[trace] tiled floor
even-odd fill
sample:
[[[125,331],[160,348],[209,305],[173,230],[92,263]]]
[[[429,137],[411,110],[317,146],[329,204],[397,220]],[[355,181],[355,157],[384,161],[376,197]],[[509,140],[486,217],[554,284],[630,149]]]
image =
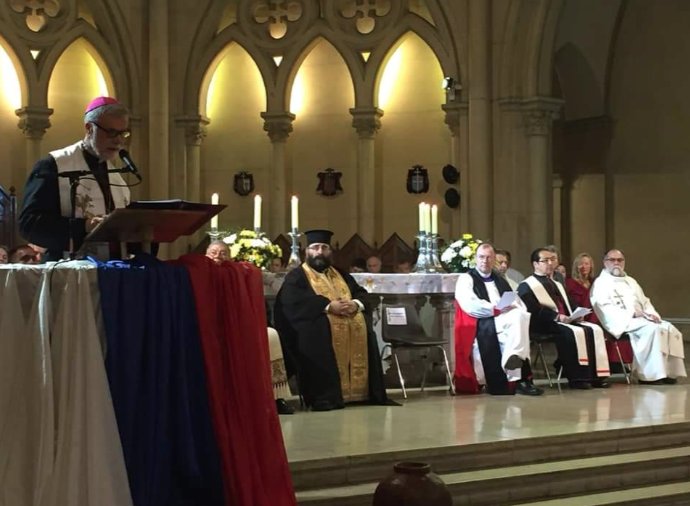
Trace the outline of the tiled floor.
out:
[[[477,395],[450,397],[443,389],[422,393],[415,389],[408,392],[409,399],[401,407],[350,406],[343,410],[327,412],[298,412],[294,415],[280,417],[288,457],[291,462],[324,458],[359,455],[391,451],[445,446],[503,440],[680,422],[690,420],[690,407],[687,402],[690,383],[686,381],[674,386],[629,386],[620,379],[608,390],[572,391],[565,386],[560,393],[557,388],[549,389],[543,397]],[[389,395],[402,402],[401,393],[392,390]]]

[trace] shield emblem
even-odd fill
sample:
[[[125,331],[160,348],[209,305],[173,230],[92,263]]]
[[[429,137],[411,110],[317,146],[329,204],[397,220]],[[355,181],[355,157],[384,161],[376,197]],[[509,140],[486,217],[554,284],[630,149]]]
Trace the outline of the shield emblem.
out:
[[[324,196],[333,196],[344,191],[339,181],[343,173],[334,171],[332,168],[328,168],[324,171],[318,173],[319,182],[316,191]]]
[[[408,193],[414,193],[416,194],[429,192],[429,178],[427,169],[420,165],[414,165],[413,168],[408,170],[407,181],[407,189]]]
[[[234,181],[233,188],[235,192],[242,196],[246,196],[250,194],[254,189],[254,183],[252,174],[245,171],[242,171],[234,175]]]

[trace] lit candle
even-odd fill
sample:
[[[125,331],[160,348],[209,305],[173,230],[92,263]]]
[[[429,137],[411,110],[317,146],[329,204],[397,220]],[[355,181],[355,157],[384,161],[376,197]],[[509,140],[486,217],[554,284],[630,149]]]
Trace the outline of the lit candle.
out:
[[[257,230],[261,228],[261,215],[262,197],[259,195],[255,195],[254,200],[254,229]]]
[[[431,233],[434,234],[438,234],[438,206],[434,204],[434,205],[431,206]]]
[[[431,232],[431,206],[429,203],[425,204],[425,230],[429,235]]]
[[[213,229],[217,229],[218,227],[218,216],[217,214],[211,218],[211,228]],[[219,194],[217,193],[213,193],[211,197],[211,204],[214,205],[218,205],[219,203]]]
[[[419,227],[418,229],[420,232],[423,231],[424,221],[424,202],[420,202],[418,206],[418,217]]]
[[[293,195],[291,199],[291,227],[294,231],[298,229],[298,197]]]
[[[421,228],[422,232],[427,233],[430,231],[429,228],[429,204],[425,203],[423,203],[422,216],[422,223]]]

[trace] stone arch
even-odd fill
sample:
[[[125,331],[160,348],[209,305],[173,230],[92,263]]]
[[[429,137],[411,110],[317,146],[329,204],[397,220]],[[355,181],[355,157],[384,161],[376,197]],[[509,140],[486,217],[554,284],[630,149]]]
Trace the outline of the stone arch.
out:
[[[6,37],[0,34],[0,45],[5,51],[13,65],[18,78],[21,95],[21,104],[24,105],[27,101],[30,94],[30,90],[31,82],[35,82],[35,73],[31,71],[35,68],[30,56],[27,61],[25,51],[18,52],[15,45],[9,42],[10,37]]]
[[[336,43],[321,30],[319,30],[317,35],[312,36],[304,45],[294,48],[294,50],[285,55],[278,72],[276,87],[276,95],[282,95],[282,101],[277,100],[273,103],[267,102],[267,109],[269,112],[273,110],[280,111],[289,110],[290,102],[290,98],[295,79],[303,62],[316,46],[323,42],[329,44],[336,52],[340,56],[348,71],[355,96],[355,104],[357,101],[357,96],[358,88],[353,77],[353,69],[356,75],[362,76],[361,65],[358,66],[359,57],[353,52]]]
[[[603,95],[601,87],[596,78],[590,64],[580,50],[573,43],[567,43],[556,52],[554,59],[554,70],[562,96],[565,101],[564,106],[564,119],[567,120],[579,117],[592,117],[601,115],[604,111]]]
[[[32,99],[35,106],[37,102],[42,106],[47,106],[48,88],[55,66],[62,55],[74,42],[83,38],[95,51],[91,54],[105,75],[110,75],[111,83],[117,96],[126,104],[131,96],[129,86],[129,79],[119,62],[120,60],[110,46],[93,27],[84,21],[80,21],[62,37],[59,41],[40,57],[38,80],[38,95]]]

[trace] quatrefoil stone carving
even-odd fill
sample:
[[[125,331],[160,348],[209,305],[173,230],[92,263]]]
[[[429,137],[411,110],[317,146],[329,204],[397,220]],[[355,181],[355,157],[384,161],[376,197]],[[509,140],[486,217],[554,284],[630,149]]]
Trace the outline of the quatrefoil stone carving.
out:
[[[366,34],[370,33],[374,30],[376,23],[376,18],[386,16],[391,10],[391,5],[390,0],[352,0],[341,9],[341,13],[344,17],[349,19],[357,17],[355,22],[357,30],[362,34]]]
[[[276,0],[266,0],[255,7],[254,14],[254,18],[259,24],[269,23],[269,34],[275,39],[281,39],[287,33],[288,27],[288,22],[293,22],[299,20],[302,15],[302,6],[298,1]]]
[[[60,5],[59,0],[10,0],[10,7],[16,12],[20,14],[26,13],[26,24],[29,29],[34,32],[38,32],[44,28],[47,23],[47,16],[53,18],[57,16],[60,10]]]

